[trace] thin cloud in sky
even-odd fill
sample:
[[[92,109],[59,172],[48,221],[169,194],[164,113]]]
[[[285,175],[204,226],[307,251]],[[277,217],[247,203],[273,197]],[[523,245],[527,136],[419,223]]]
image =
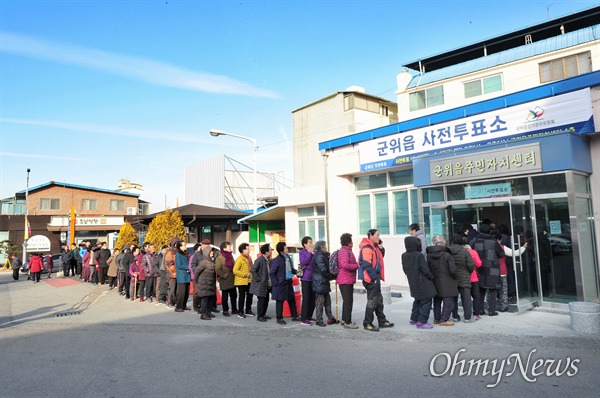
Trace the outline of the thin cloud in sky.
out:
[[[65,161],[89,161],[86,159],[69,157],[53,156],[34,154],[28,154],[16,153],[0,151],[0,156],[14,157],[21,158],[30,158],[45,159]]]
[[[105,134],[130,137],[144,139],[150,139],[164,141],[178,142],[199,143],[206,142],[206,139],[201,138],[199,132],[197,137],[191,134],[186,134],[178,132],[168,131],[145,130],[135,129],[129,129],[111,126],[71,123],[65,122],[41,120],[20,119],[8,118],[0,118],[0,123],[8,123],[34,126],[58,128],[72,131],[93,133],[98,134]]]
[[[202,92],[272,98],[279,98],[279,95],[272,91],[255,87],[247,83],[224,76],[181,68],[171,64],[144,58],[112,53],[100,50],[86,48],[39,40],[25,36],[4,31],[0,31],[0,51],[58,62],[83,66],[130,78],[147,82],[152,84]]]

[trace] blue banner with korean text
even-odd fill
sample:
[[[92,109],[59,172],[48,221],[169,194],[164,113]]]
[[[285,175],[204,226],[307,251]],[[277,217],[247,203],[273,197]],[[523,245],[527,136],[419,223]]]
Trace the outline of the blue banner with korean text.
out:
[[[590,88],[577,91],[473,116],[409,131],[402,132],[360,143],[359,152],[361,171],[365,172],[399,166],[411,163],[416,158],[469,149],[534,137],[542,137],[547,135],[567,132],[581,134],[594,133],[591,103]]]

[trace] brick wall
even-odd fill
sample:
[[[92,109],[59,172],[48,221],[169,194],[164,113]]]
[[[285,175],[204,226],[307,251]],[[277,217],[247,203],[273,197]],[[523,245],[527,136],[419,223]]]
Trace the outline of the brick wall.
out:
[[[70,206],[74,206],[78,216],[121,216],[126,215],[128,207],[134,207],[137,212],[138,204],[138,198],[131,196],[101,192],[77,188],[67,187],[63,187],[59,185],[52,185],[29,193],[28,209],[30,215],[46,215],[65,216],[69,214]],[[40,210],[40,198],[48,199],[60,199],[60,205],[58,210]],[[97,200],[97,210],[83,210],[82,205],[83,199],[93,199]],[[124,206],[123,210],[110,211],[110,200],[124,200]]]

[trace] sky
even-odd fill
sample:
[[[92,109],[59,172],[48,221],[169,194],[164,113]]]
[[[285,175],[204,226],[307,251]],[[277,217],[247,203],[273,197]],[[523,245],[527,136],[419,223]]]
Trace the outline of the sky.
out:
[[[258,151],[257,170],[268,173],[283,172],[288,186],[293,186],[292,111],[328,95],[355,85],[364,87],[367,93],[395,101],[396,77],[406,63],[481,40],[598,5],[598,1],[486,1],[267,1],[102,1],[0,0],[0,198],[7,198],[26,188],[27,168],[31,169],[29,187],[55,181],[115,190],[121,177],[144,186],[141,199],[151,202],[151,212],[185,204],[184,172],[187,165],[222,154],[252,167],[252,143],[238,138],[208,135],[211,128],[257,139]]]

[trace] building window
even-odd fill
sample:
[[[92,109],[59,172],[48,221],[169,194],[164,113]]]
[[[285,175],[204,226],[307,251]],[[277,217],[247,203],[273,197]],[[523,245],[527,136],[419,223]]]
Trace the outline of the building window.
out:
[[[590,72],[592,71],[591,58],[591,54],[590,51],[553,60],[539,64],[540,78],[541,83],[559,80]]]
[[[125,201],[123,200],[116,200],[112,199],[114,200],[110,200],[110,210],[113,211],[124,211],[125,209]]]
[[[370,195],[361,195],[357,196],[357,205],[359,233],[362,235],[366,235],[366,234],[371,227]]]
[[[40,201],[40,210],[60,210],[60,199],[41,198]]]
[[[314,207],[310,206],[312,207],[308,207],[298,208],[298,216],[301,217],[307,217],[314,216]]]
[[[386,105],[381,104],[380,114],[387,117],[388,115],[389,117],[389,107]]]
[[[374,196],[375,218],[375,223],[374,228],[378,230],[382,234],[390,234],[390,214],[389,210],[388,197],[388,192],[372,195]]]
[[[464,83],[464,92],[465,98],[469,98],[477,96],[484,94],[488,94],[493,92],[502,91],[502,75],[497,75],[489,77],[470,82]]]
[[[82,210],[98,210],[97,204],[97,200],[95,199],[82,199],[82,207],[81,205]]]
[[[300,238],[308,235],[313,238],[313,241],[321,240],[325,239],[325,206],[311,206],[309,207],[298,207],[298,214],[299,220],[298,229]]]
[[[357,191],[370,189],[383,188],[387,186],[387,173],[378,174],[365,176],[359,176],[354,179],[355,189]]]
[[[410,111],[418,110],[444,104],[443,86],[442,85],[434,87],[428,89],[417,91],[409,94],[409,103]]]

